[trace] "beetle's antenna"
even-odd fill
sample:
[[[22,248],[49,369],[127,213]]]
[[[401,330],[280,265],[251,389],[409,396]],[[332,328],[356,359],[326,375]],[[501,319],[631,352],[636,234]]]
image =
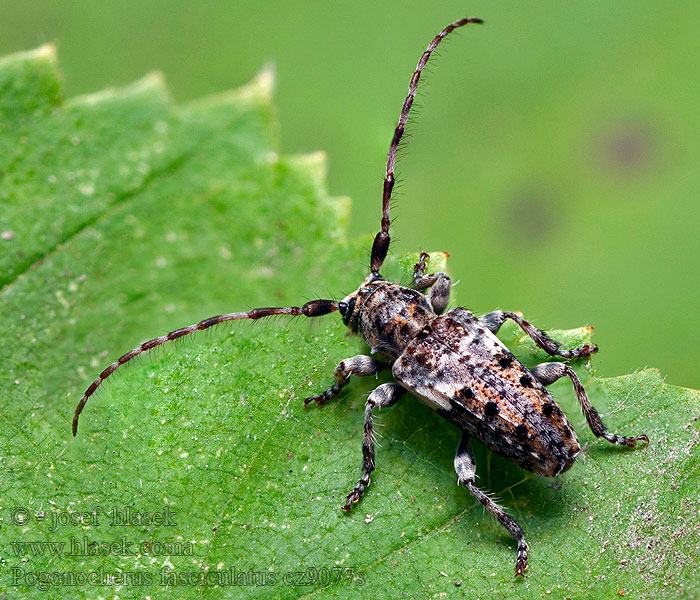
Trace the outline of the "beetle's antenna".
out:
[[[482,24],[482,20],[478,18],[463,18],[447,26],[433,39],[426,50],[422,55],[410,80],[408,94],[403,103],[398,124],[395,130],[387,160],[386,172],[383,187],[381,230],[374,238],[371,255],[371,271],[373,275],[379,275],[379,271],[387,255],[390,243],[389,229],[390,225],[390,201],[393,187],[395,182],[394,177],[394,170],[396,155],[415,96],[419,79],[424,68],[432,53],[446,36],[455,29],[469,23]]]
[[[317,317],[337,311],[341,304],[331,300],[313,300],[300,307],[279,307],[257,308],[247,312],[240,312],[224,314],[206,319],[197,324],[175,330],[163,336],[149,340],[125,354],[102,371],[95,381],[86,390],[75,411],[72,424],[72,434],[76,436],[79,417],[87,401],[102,383],[107,378],[118,368],[142,353],[168,342],[198,331],[204,330],[223,322],[246,319],[256,319],[278,315]]]

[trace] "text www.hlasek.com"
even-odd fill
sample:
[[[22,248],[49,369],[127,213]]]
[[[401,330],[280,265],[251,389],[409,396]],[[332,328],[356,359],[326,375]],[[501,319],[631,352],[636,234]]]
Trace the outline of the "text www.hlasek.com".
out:
[[[123,536],[113,541],[91,541],[85,536],[81,537],[71,537],[68,542],[48,541],[14,541],[10,543],[15,556],[106,556],[129,556],[140,555],[163,556],[194,556],[194,542],[165,542],[150,540],[132,541]]]

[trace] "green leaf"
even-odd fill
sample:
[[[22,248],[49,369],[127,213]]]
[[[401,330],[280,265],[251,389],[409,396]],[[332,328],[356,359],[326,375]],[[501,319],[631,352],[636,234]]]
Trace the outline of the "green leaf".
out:
[[[179,598],[532,597],[578,598],[643,597],[698,597],[698,533],[698,392],[666,385],[654,369],[602,381],[580,371],[591,398],[614,432],[650,435],[650,447],[630,452],[595,439],[586,426],[570,386],[562,380],[551,388],[577,429],[584,451],[571,471],[550,481],[530,474],[478,446],[479,485],[499,496],[524,529],[531,549],[529,577],[514,580],[515,546],[506,533],[456,481],[452,461],[459,431],[410,398],[379,415],[380,444],[372,485],[351,515],[339,509],[360,474],[363,401],[377,380],[355,381],[327,407],[304,409],[302,398],[327,388],[338,360],[367,350],[357,338],[348,338],[339,318],[236,323],[159,350],[114,375],[86,405],[77,439],[70,436],[71,415],[82,392],[104,366],[141,341],[221,312],[271,305],[295,305],[315,297],[341,297],[355,288],[366,272],[368,240],[346,241],[347,202],[326,197],[323,155],[280,158],[271,96],[272,76],[265,72],[243,89],[182,107],[173,106],[158,75],[131,86],[65,102],[51,47],[0,61],[1,169],[0,312],[0,388],[5,399],[0,420],[0,590],[10,598],[160,598],[173,593]],[[409,279],[416,255],[397,259],[387,270],[397,281]],[[591,329],[553,333],[571,346],[589,340]],[[542,359],[520,342],[514,349],[529,364]],[[18,542],[63,542],[63,549],[38,546],[19,548]],[[433,253],[432,270],[444,268],[444,255]],[[86,541],[98,543],[92,555],[80,556]],[[111,523],[130,512],[129,525]],[[519,335],[511,328],[502,339]]]

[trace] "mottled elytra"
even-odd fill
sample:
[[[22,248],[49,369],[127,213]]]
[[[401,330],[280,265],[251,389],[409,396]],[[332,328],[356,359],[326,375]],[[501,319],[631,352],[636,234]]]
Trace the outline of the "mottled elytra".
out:
[[[386,280],[380,273],[390,245],[390,206],[397,149],[402,138],[422,72],[433,51],[450,32],[463,25],[483,23],[479,18],[465,18],[449,25],[434,38],[420,58],[410,84],[390,146],[383,187],[381,229],[374,238],[370,259],[370,272],[359,287],[340,301],[315,300],[298,307],[272,307],[219,315],[146,342],[117,359],[103,371],[88,388],[75,409],[72,431],[76,436],[79,417],[89,397],[119,367],[144,352],[162,344],[226,321],[263,318],[276,315],[317,317],[338,311],[345,325],[369,345],[372,356],[360,355],[341,361],[335,369],[335,382],[327,391],[303,401],[321,406],[340,392],[352,376],[372,375],[390,367],[395,382],[379,385],[367,399],[364,418],[362,475],[342,508],[349,511],[365,492],[375,467],[373,410],[395,404],[407,391],[462,430],[461,439],[453,462],[459,481],[493,514],[517,542],[516,576],[525,574],[528,547],[521,526],[495,501],[475,485],[476,467],[470,444],[471,437],[530,472],[550,477],[570,469],[580,449],[575,431],[545,387],[565,376],[570,378],[591,431],[612,443],[633,447],[637,441],[649,442],[646,435],[626,437],[608,433],[602,419],[590,402],[575,372],[565,362],[546,362],[529,369],[519,362],[495,335],[507,319],[513,320],[543,351],[566,360],[588,357],[599,350],[595,344],[567,350],[514,312],[494,311],[478,317],[460,306],[446,312],[452,282],[446,273],[425,274],[428,255],[422,252],[414,270],[412,287],[405,287]]]

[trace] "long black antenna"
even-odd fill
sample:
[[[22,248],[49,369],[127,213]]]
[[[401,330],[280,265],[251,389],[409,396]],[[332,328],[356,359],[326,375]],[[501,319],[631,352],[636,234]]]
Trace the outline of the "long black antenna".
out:
[[[258,319],[278,315],[317,317],[337,311],[341,305],[337,302],[330,300],[313,300],[300,307],[277,307],[257,308],[247,312],[228,313],[203,320],[197,324],[175,330],[165,335],[147,341],[122,356],[103,370],[88,388],[75,409],[72,425],[73,437],[77,434],[78,421],[81,413],[88,400],[102,383],[109,376],[121,366],[139,355],[167,342],[175,340],[185,335],[204,330],[221,323],[229,321],[247,319]]]
[[[431,42],[426,50],[422,55],[410,80],[408,94],[403,103],[398,124],[395,130],[387,160],[386,172],[383,187],[381,230],[374,238],[371,255],[371,273],[378,276],[388,251],[390,242],[389,228],[390,224],[390,201],[393,187],[395,182],[394,177],[394,171],[397,149],[404,132],[410,110],[413,104],[419,80],[422,72],[432,53],[443,39],[455,29],[469,23],[482,24],[482,20],[478,18],[463,18],[445,27]]]

